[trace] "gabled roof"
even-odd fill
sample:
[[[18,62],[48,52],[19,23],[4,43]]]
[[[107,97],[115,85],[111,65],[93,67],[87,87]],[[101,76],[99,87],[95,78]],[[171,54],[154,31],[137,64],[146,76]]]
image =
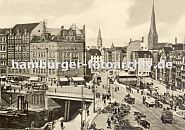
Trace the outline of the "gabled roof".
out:
[[[100,50],[96,49],[90,49],[89,52],[91,55],[101,56],[101,54]]]
[[[13,27],[12,31],[15,33],[17,33],[17,29],[19,29],[20,33],[23,33],[26,28],[27,32],[31,32],[39,23],[28,23],[26,24],[17,24]]]

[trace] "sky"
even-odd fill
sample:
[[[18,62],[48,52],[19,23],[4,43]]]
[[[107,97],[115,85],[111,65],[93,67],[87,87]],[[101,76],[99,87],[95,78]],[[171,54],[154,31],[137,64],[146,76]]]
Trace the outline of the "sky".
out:
[[[86,26],[86,37],[87,45],[96,45],[99,26],[101,30],[103,42],[103,46],[107,47],[114,43],[115,46],[126,46],[131,38],[133,40],[137,40],[141,39],[141,37],[145,36],[145,42],[147,42],[147,36],[149,31],[152,7],[153,0],[0,0],[0,27],[3,28],[8,27],[12,27],[18,23],[25,23],[38,22],[47,19],[47,27],[60,28],[63,24],[67,28],[74,23],[81,29],[83,24],[87,25]],[[174,42],[175,37],[177,37],[179,42],[184,41],[185,33],[185,0],[154,0],[155,5],[156,21],[157,30],[159,37],[159,42]]]

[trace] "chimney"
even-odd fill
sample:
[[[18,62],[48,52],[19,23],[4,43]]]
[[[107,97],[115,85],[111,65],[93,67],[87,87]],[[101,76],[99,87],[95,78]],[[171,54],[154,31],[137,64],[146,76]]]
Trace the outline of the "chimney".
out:
[[[132,39],[130,37],[130,42],[132,42]]]
[[[175,44],[177,44],[178,40],[177,42],[177,37],[175,37]]]
[[[83,34],[85,38],[85,25],[83,25]]]
[[[61,30],[65,29],[64,28],[63,24],[61,27]]]
[[[46,34],[46,22],[47,21],[43,20],[43,33],[42,31],[43,35]]]
[[[142,37],[142,42],[144,42],[144,37]]]

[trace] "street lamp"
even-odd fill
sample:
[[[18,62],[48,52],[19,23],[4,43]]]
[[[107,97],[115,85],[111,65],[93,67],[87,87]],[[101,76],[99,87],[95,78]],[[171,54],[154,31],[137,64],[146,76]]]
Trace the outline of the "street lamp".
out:
[[[46,85],[48,82],[48,48],[44,48],[46,49]]]
[[[94,102],[93,109],[94,114],[96,110],[95,111],[95,107],[96,103],[95,104],[96,100],[95,102],[96,98],[96,82],[97,81],[93,80],[93,95],[94,97],[93,96],[94,100],[93,104]],[[95,78],[96,78],[96,77],[95,76]]]

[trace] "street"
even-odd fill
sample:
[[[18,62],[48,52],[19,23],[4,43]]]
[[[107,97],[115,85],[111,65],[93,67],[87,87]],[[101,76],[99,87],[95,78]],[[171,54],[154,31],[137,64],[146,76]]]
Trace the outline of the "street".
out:
[[[147,119],[150,123],[150,130],[184,130],[184,123],[185,121],[181,118],[174,116],[173,123],[171,124],[163,124],[160,118],[161,118],[161,116],[162,108],[156,108],[150,107],[150,108],[145,106],[142,102],[142,96],[135,91],[137,90],[133,90],[133,97],[135,97],[136,101],[134,105],[131,105],[132,109],[130,116],[134,115],[133,114],[133,111],[139,111],[145,114]],[[114,92],[114,97],[120,104],[127,93],[126,90],[126,86],[120,84],[116,82],[113,84],[111,84],[111,87],[116,87],[117,85],[121,88],[120,89],[118,92]],[[95,120],[95,122],[97,126],[97,128],[102,128],[106,130],[107,129],[107,125],[106,120],[107,122],[107,116],[108,118],[109,114],[100,114]],[[107,83],[107,73],[101,73],[102,79],[102,84],[106,85]],[[133,125],[132,122],[134,122],[135,121],[130,121],[132,125]],[[99,87],[101,87],[100,85]],[[165,105],[164,107],[166,107]]]

